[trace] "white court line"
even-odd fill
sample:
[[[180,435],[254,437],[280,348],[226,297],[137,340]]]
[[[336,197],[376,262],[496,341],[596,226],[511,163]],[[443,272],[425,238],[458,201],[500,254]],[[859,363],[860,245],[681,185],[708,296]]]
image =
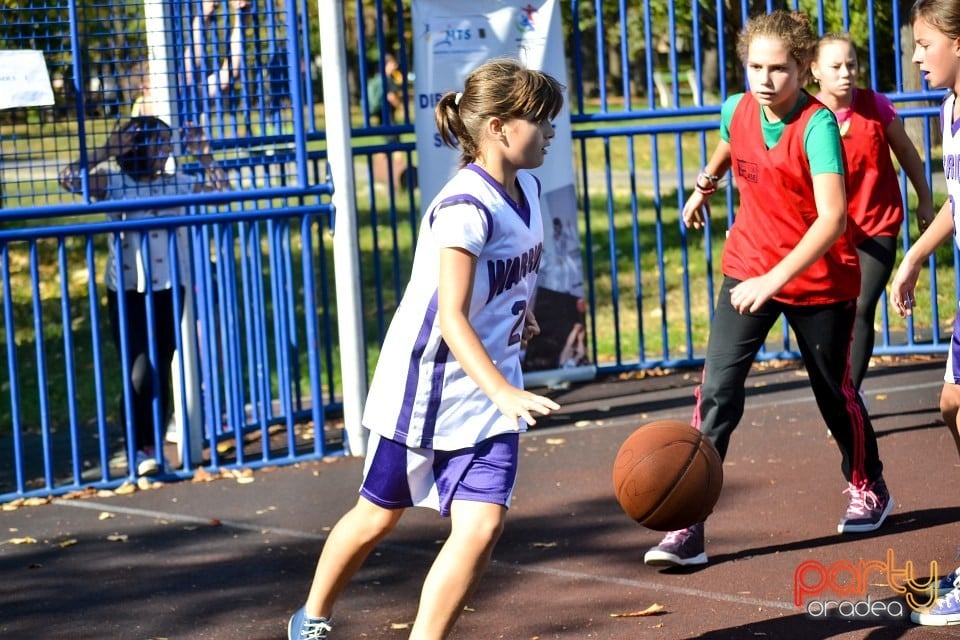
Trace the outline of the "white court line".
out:
[[[801,613],[800,609],[791,603],[713,592],[650,581],[604,576],[552,568],[510,563],[492,559],[491,567],[516,573],[538,574],[568,579],[583,580],[662,592],[720,602],[782,610]],[[159,519],[183,523],[210,525],[211,518],[166,512],[118,506],[110,504],[81,500],[53,499],[53,503],[63,506],[119,513],[151,519]],[[327,535],[299,530],[256,525],[245,522],[228,520],[218,520],[220,526],[238,530],[287,536],[293,538],[322,541]],[[603,421],[603,425],[593,422],[583,427],[568,425],[528,433],[523,435],[539,435],[548,431],[553,432],[603,428],[618,422],[632,420],[628,416]],[[405,554],[426,557],[435,557],[435,550],[428,550],[390,543],[381,543],[381,547]],[[870,389],[870,394],[901,392],[942,386],[942,382]],[[765,402],[749,402],[752,407],[780,406],[790,404],[809,403],[813,398],[804,397],[788,400],[772,400]]]
[[[798,612],[798,608],[789,603],[712,592],[649,581],[612,577],[545,567],[539,567],[491,560],[491,567],[516,573],[538,574],[569,579],[584,580],[648,590],[659,591],[722,602],[779,609]],[[211,517],[200,517],[183,514],[118,506],[107,503],[78,500],[54,499],[53,503],[63,506],[117,513],[151,519],[158,519],[181,523],[210,525]],[[218,520],[220,526],[255,533],[268,533],[308,540],[324,540],[326,535],[291,529],[259,526],[244,522],[227,520]],[[437,551],[383,542],[379,547],[393,550],[399,553],[434,558]]]

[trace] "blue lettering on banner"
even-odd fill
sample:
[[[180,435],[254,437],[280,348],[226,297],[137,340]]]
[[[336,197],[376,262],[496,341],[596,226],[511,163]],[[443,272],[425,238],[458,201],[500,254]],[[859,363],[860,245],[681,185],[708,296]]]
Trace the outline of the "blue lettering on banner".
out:
[[[443,94],[439,93],[435,93],[431,95],[425,94],[418,94],[418,104],[421,109],[435,108],[442,97]]]

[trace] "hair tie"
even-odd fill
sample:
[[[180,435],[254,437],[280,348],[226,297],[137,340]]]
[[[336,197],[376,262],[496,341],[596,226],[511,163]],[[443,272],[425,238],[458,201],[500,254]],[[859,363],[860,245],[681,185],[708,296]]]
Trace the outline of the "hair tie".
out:
[[[462,92],[457,92],[454,101],[455,105],[459,106],[460,102],[462,98],[463,94]]]

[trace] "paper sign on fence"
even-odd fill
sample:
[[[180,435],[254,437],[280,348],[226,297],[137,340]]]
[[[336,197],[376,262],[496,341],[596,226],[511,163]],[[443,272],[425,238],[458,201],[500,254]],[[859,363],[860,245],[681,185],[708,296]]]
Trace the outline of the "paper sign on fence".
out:
[[[54,104],[54,96],[47,67],[42,52],[34,50],[1,50],[0,55],[0,109],[37,106],[49,106]]]

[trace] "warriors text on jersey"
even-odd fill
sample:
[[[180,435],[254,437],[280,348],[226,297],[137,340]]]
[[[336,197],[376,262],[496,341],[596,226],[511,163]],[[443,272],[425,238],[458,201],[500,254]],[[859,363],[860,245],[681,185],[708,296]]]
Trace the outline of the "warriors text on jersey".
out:
[[[440,249],[462,248],[478,258],[468,319],[492,360],[511,385],[522,387],[520,352],[525,315],[533,297],[543,249],[543,233],[539,199],[540,185],[533,175],[521,170],[517,176],[523,202],[514,202],[494,179],[473,163],[460,170],[433,200],[422,220],[409,283],[388,330],[365,405],[363,424],[370,430],[411,447],[456,450],[515,428],[459,365],[440,334],[437,299]]]

